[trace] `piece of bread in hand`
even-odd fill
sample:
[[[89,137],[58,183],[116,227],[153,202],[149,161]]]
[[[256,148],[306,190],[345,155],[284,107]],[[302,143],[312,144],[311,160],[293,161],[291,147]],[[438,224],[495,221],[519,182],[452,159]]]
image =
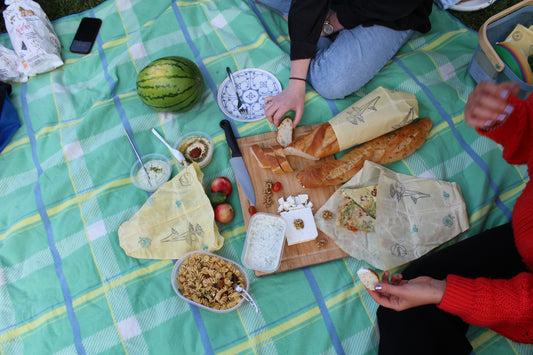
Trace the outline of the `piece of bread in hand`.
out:
[[[371,290],[375,290],[375,286],[380,282],[378,274],[373,270],[368,268],[362,267],[357,271],[357,274],[361,282],[366,288]]]
[[[293,138],[293,121],[291,117],[289,116],[285,116],[279,124],[276,138],[278,143],[283,147],[287,146],[292,142]]]

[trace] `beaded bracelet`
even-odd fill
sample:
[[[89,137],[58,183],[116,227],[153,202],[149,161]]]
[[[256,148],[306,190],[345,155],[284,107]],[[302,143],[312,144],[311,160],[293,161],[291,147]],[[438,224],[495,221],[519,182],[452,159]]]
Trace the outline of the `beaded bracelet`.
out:
[[[306,79],[305,78],[291,77],[290,76],[289,80],[298,80],[306,82]]]

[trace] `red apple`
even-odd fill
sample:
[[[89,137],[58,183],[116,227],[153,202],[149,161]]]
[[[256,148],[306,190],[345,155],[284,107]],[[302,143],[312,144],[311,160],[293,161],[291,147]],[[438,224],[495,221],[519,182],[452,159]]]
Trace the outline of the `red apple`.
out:
[[[222,223],[228,223],[233,219],[235,212],[233,207],[228,203],[224,202],[215,206],[214,210],[215,218],[216,221]]]
[[[220,192],[224,193],[225,196],[228,197],[232,191],[232,186],[231,182],[228,178],[221,176],[223,177],[218,177],[213,180],[210,187],[212,193],[213,192]]]

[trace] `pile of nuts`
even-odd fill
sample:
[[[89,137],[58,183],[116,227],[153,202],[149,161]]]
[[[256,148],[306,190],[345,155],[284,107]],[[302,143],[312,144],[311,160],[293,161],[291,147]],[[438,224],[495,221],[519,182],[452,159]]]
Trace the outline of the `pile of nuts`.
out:
[[[264,193],[263,198],[264,196],[264,206],[265,208],[269,208],[272,204],[273,203],[272,198],[273,193],[272,188],[273,184],[270,182],[268,180],[265,184]]]

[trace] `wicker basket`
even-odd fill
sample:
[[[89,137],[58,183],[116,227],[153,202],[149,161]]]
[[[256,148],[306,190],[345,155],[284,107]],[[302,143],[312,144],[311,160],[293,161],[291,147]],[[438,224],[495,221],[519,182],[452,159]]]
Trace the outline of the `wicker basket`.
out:
[[[533,85],[526,83],[520,78],[508,67],[504,63],[496,53],[492,46],[496,43],[505,40],[508,35],[513,31],[517,24],[521,24],[527,27],[533,24],[533,0],[525,0],[491,17],[480,27],[478,36],[479,44],[475,51],[469,66],[468,70],[473,79],[478,83],[482,81],[494,81],[498,82],[513,81],[519,84],[521,89],[526,92],[533,92]]]

